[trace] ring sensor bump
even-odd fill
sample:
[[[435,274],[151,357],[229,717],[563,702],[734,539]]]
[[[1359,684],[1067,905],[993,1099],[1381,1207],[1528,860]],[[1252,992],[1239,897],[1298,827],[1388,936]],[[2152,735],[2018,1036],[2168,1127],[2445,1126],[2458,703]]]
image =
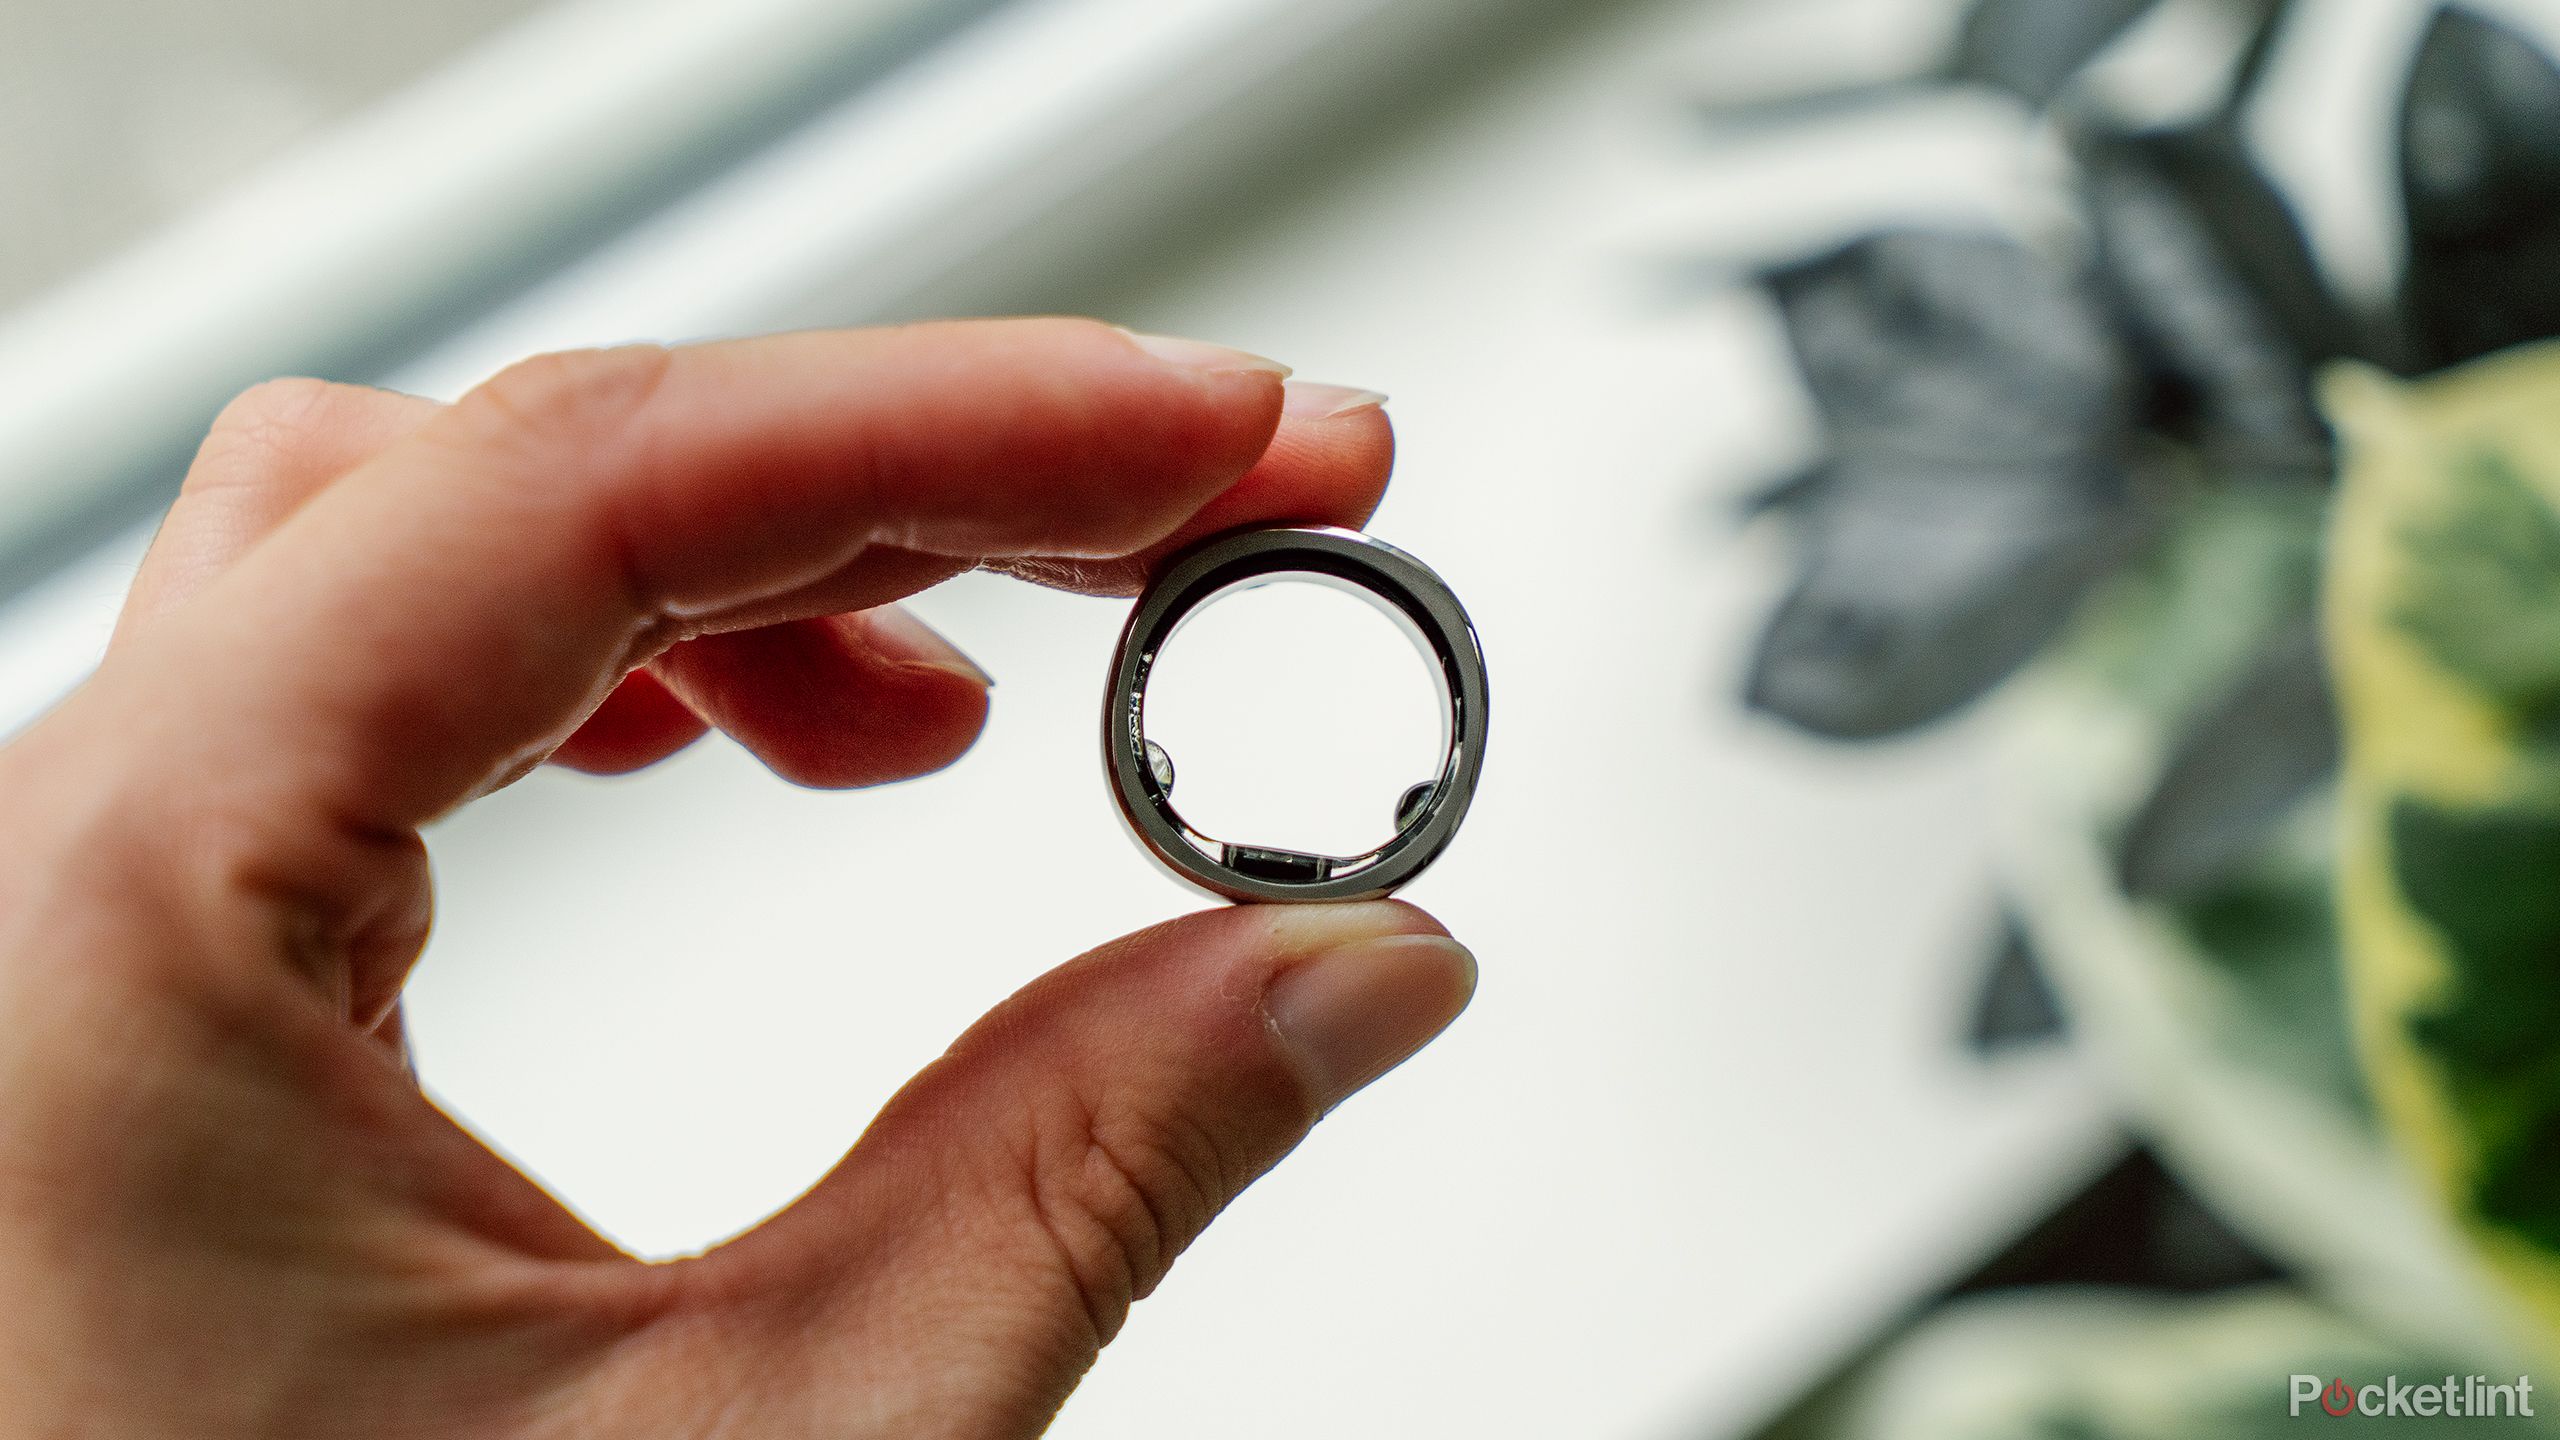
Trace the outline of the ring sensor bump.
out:
[[[1260,527],[1227,532],[1184,549],[1167,562],[1135,605],[1115,653],[1103,720],[1104,761],[1113,796],[1139,843],[1177,877],[1233,901],[1331,902],[1373,899],[1389,894],[1425,869],[1453,839],[1472,801],[1484,753],[1488,699],[1482,650],[1464,609],[1437,574],[1403,551],[1358,532],[1330,527]],[[1172,800],[1177,774],[1173,758],[1144,732],[1145,696],[1156,659],[1188,617],[1228,594],[1281,580],[1323,583],[1369,602],[1407,634],[1442,681],[1443,757],[1437,774],[1408,788],[1394,803],[1396,833],[1382,845],[1358,855],[1334,856],[1219,840],[1185,823]]]

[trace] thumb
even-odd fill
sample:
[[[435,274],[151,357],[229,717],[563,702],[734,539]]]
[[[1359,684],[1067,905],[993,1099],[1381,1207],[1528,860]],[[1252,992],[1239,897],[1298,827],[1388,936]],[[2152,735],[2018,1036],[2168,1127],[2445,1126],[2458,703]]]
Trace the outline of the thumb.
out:
[[[1109,945],[1050,973],[992,1012],[896,1097],[837,1169],[795,1207],[692,1268],[731,1337],[782,1392],[758,1397],[812,1433],[1035,1434],[1169,1264],[1243,1188],[1282,1158],[1327,1110],[1419,1049],[1462,1011],[1475,985],[1474,959],[1423,912],[1398,902],[1348,905],[1236,907],[1188,916]]]

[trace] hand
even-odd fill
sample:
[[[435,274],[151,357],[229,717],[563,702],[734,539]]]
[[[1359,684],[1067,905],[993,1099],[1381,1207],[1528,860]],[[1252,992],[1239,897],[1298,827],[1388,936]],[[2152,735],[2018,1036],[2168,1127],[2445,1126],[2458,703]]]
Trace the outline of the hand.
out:
[[[1400,904],[1216,909],[1118,940],[1031,983],[901,1091],[824,1181],[766,1224],[696,1260],[647,1265],[620,1253],[428,1103],[406,1071],[396,1001],[429,922],[422,824],[546,759],[603,771],[644,766],[717,725],[796,782],[856,786],[935,770],[968,747],[988,701],[976,668],[889,602],[976,564],[1089,590],[1127,593],[1167,544],[1255,519],[1360,524],[1382,491],[1392,442],[1376,405],[1238,353],[1068,321],[1017,320],[551,356],[511,369],[453,405],[306,381],[256,389],[218,421],[141,573],[102,669],[0,758],[0,1436],[924,1437],[1033,1435],[1177,1252],[1331,1106],[1427,1041],[1466,1004],[1473,962],[1422,913]]]

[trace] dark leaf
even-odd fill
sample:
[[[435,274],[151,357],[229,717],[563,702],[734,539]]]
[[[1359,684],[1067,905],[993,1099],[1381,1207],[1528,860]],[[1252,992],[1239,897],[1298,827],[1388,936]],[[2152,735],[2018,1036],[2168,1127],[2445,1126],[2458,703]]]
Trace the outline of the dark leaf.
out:
[[[2288,18],[2296,7],[2297,0],[2229,0],[2248,11],[2246,31],[2234,63],[2226,97],[2219,109],[2224,121],[2235,119],[2255,96],[2266,75]]]
[[[2161,429],[2203,445],[2214,467],[2326,477],[2331,467],[2331,439],[2313,401],[2312,378],[2318,365],[2352,349],[2346,315],[2322,278],[2293,210],[2257,168],[2232,124],[2221,120],[2197,129],[2083,137],[2078,146],[2086,198],[2106,288],[2151,371],[2150,411]]]
[[[2087,589],[2119,563],[2140,528],[2129,501],[2122,459],[2130,417],[2130,368],[2107,315],[2085,283],[2017,243],[1988,236],[1904,233],[1872,237],[1771,275],[1769,283],[1830,440],[1830,460],[1783,492],[1800,547],[1800,576],[1765,632],[1748,684],[1749,703],[1816,733],[1847,738],[1889,735],[1947,714],[2002,680],[2059,631]]]
[[[1993,86],[2011,92],[2039,108],[2049,105],[2075,75],[2129,25],[2153,7],[2155,0],[1977,0],[1963,19],[1947,69],[1950,78]]]
[[[1978,233],[1892,232],[1860,239],[1832,252],[1772,271],[1765,281],[1782,314],[1792,348],[1836,452],[1872,452],[1999,466],[2116,455],[2129,429],[2132,372],[2112,320],[2090,284],[2015,241]]]
[[[1800,510],[1817,498],[1831,471],[1824,465],[1818,464],[1787,474],[1759,486],[1743,496],[1737,507],[1743,519],[1752,519],[1763,515],[1792,513]]]
[[[2419,374],[2524,342],[2560,335],[2560,70],[2523,34],[2466,10],[2450,7],[2436,14],[2413,66],[2400,117],[2400,160],[2409,252],[2399,303],[2408,370]]]
[[[2193,897],[2223,883],[2255,858],[2291,811],[2335,772],[2338,758],[2337,722],[2315,620],[2308,615],[2272,636],[2232,690],[2198,716],[2177,742],[2156,788],[2129,824],[2119,852],[2120,879],[2127,893],[2142,897]]]
[[[2018,915],[2004,908],[1997,945],[1976,1006],[1967,1042],[1976,1054],[1987,1055],[2059,1039],[2067,1024]]]
[[[1825,483],[1797,515],[1802,571],[1768,624],[1748,678],[1746,703],[1817,734],[1846,739],[1886,737],[1937,719],[1988,691],[2054,639],[2091,586],[2119,566],[2141,529],[2110,467],[2078,468],[2063,462],[2028,470],[1854,454],[1836,459]]]
[[[2052,105],[2084,68],[2156,4],[2158,0],[1975,0],[1960,22],[1949,53],[1928,73],[1856,80],[1788,93],[1712,97],[1696,103],[1698,114],[1722,130],[1750,132],[1845,118],[1910,101],[1946,84],[1979,85],[2006,92],[2039,111]],[[2286,0],[2225,0],[2267,13],[2281,8]]]
[[[1962,1295],[2039,1286],[2134,1285],[2148,1290],[2200,1293],[2280,1278],[2282,1270],[2223,1222],[2147,1147],[2139,1147],[2011,1244],[2007,1250],[1952,1287],[1951,1294]]]

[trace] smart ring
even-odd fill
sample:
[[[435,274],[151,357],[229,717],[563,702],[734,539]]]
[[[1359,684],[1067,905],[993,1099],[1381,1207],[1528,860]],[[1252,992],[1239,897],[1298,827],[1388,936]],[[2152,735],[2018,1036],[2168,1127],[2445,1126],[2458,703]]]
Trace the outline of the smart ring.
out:
[[[1418,874],[1449,844],[1468,810],[1480,771],[1487,728],[1487,682],[1480,646],[1463,607],[1435,573],[1399,549],[1357,532],[1329,527],[1265,527],[1224,532],[1172,556],[1139,600],[1122,634],[1112,666],[1103,724],[1104,762],[1114,798],[1141,845],[1179,877],[1233,901],[1350,902],[1386,896]],[[1374,850],[1351,856],[1331,856],[1224,841],[1204,835],[1184,821],[1170,798],[1176,776],[1171,756],[1144,734],[1145,693],[1157,657],[1188,616],[1227,594],[1285,578],[1327,584],[1367,600],[1408,634],[1444,682],[1443,759],[1437,774],[1414,785],[1395,801],[1396,834]]]

